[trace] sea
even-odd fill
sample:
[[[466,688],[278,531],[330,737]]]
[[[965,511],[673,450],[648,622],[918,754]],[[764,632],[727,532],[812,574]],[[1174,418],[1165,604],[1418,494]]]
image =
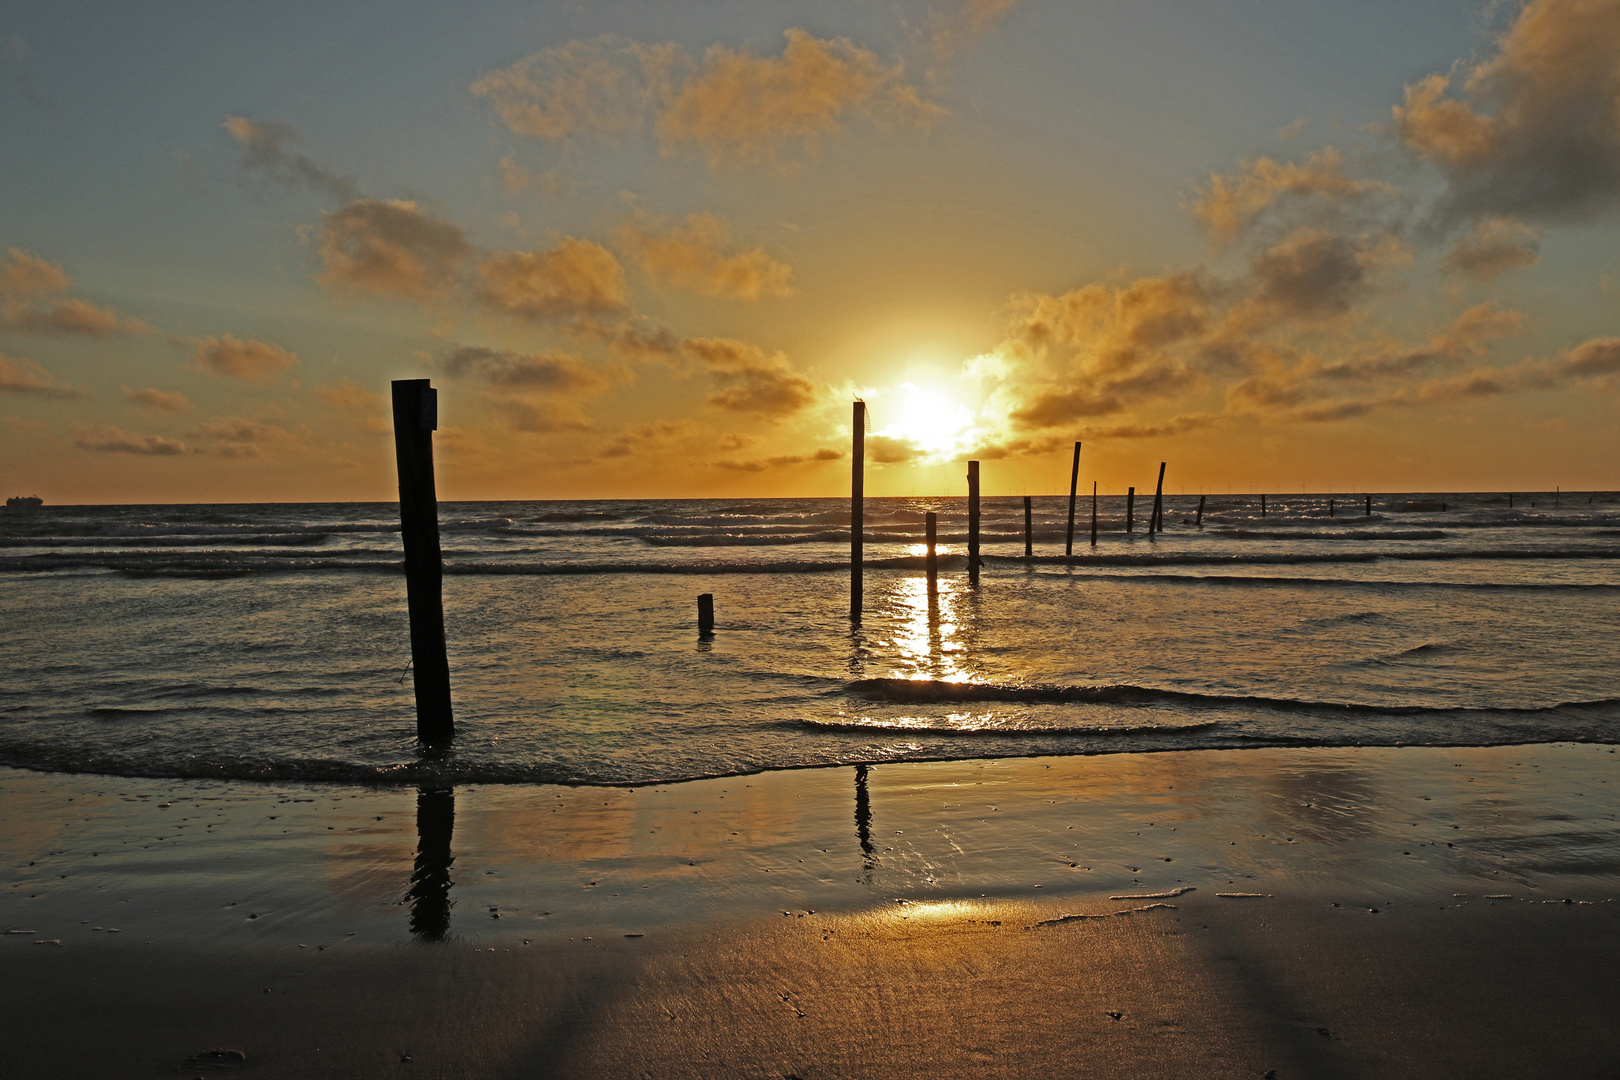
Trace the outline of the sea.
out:
[[[440,503],[445,609],[456,733],[446,746],[417,742],[398,508],[392,503],[49,506],[0,512],[0,765],[129,776],[394,784],[538,783],[640,785],[795,768],[904,761],[1282,746],[1474,746],[1552,742],[1620,742],[1620,493],[1334,495],[1178,495],[1165,499],[1162,530],[1149,534],[1150,500],[1106,499],[1080,498],[1071,526],[1068,496],[1034,497],[1027,522],[1022,498],[984,499],[979,574],[966,566],[968,507],[960,497],[867,499],[862,618],[850,619],[850,507],[848,499],[599,500]],[[939,572],[932,592],[925,569],[924,516],[938,514]],[[696,598],[713,595],[715,628],[699,631]]]

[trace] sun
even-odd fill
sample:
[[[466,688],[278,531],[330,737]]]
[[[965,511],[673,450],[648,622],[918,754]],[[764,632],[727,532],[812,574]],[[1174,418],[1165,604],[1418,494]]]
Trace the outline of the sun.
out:
[[[973,411],[936,388],[906,382],[900,385],[898,392],[887,406],[892,412],[892,420],[877,434],[907,441],[931,457],[948,457],[963,446],[974,421]]]

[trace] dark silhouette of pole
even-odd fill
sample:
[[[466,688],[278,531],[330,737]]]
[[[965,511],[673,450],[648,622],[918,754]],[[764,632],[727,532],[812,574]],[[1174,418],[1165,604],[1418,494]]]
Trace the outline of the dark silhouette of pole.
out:
[[[980,478],[978,461],[969,461],[967,474],[969,511],[968,560],[970,583],[976,584],[978,580],[980,561],[979,553],[980,543]]]
[[[418,793],[417,808],[418,847],[406,896],[409,907],[408,923],[412,934],[423,940],[442,940],[448,933],[450,922],[453,854],[454,794],[450,789],[421,788]]]
[[[1129,533],[1134,531],[1134,501],[1136,488],[1133,486],[1128,488],[1126,514],[1126,531]]]
[[[926,546],[926,561],[927,588],[930,596],[936,595],[938,590],[938,563],[936,542],[937,538],[937,516],[935,512],[928,511],[925,518]]]
[[[1166,464],[1161,462],[1156,488],[1149,530],[1150,536],[1163,530],[1162,515],[1162,495],[1163,481]]]
[[[412,669],[417,711],[417,736],[425,742],[443,741],[454,733],[442,600],[442,568],[433,459],[432,432],[437,427],[437,393],[426,379],[392,381],[392,401],[412,659]]]
[[[1094,548],[1097,544],[1098,530],[1098,503],[1097,482],[1094,480],[1094,487],[1091,510],[1091,525],[1090,546]]]
[[[1082,443],[1077,441],[1074,446],[1068,509],[1068,522],[1065,555],[1072,556],[1072,550],[1074,533],[1078,472]]]
[[[1365,511],[1364,516],[1370,516],[1371,514],[1372,502],[1370,494],[1367,494],[1365,501]],[[1510,509],[1512,504],[1512,498],[1510,495]]]
[[[1260,497],[1260,509],[1262,518],[1267,515],[1267,505],[1266,496],[1263,492]]]
[[[712,593],[699,594],[697,599],[698,613],[698,626],[700,633],[712,633],[714,626],[714,606]]]
[[[864,512],[864,440],[866,416],[866,404],[860,400],[853,403],[852,426],[851,551],[850,615],[851,621],[860,622],[863,602]]]
[[[1024,510],[1025,556],[1029,559],[1033,554],[1032,529],[1032,496],[1023,496]]]
[[[1205,496],[1201,494],[1196,514],[1195,525],[1201,528],[1201,522],[1205,506]]]

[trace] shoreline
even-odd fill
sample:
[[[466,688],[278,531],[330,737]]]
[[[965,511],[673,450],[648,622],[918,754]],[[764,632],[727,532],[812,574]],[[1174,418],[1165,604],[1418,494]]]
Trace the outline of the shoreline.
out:
[[[642,787],[472,784],[448,797],[391,786],[163,780],[0,770],[9,828],[0,845],[11,877],[0,900],[0,1005],[15,1022],[1,1076],[187,1075],[207,1049],[240,1050],[251,1073],[264,1076],[661,1076],[1101,1075],[1290,1077],[1608,1075],[1620,1064],[1612,1017],[1620,1007],[1620,784],[1614,748],[1596,743],[1481,748],[1265,748],[823,767]]]

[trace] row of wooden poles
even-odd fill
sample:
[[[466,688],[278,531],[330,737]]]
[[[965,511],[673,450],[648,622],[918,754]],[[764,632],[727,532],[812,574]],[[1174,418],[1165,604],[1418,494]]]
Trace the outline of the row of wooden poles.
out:
[[[454,733],[442,600],[442,558],[438,525],[432,435],[437,426],[437,392],[425,378],[392,382],[392,402],[414,684],[419,740],[441,743]],[[864,519],[864,448],[867,413],[864,402],[855,401],[852,415],[853,455],[852,473],[850,619],[860,622],[863,601]],[[977,583],[980,565],[980,462],[968,461],[968,571],[971,583]],[[925,514],[926,569],[930,594],[937,591],[937,521],[935,512]],[[1074,534],[1081,442],[1074,443],[1065,554],[1073,555]],[[1150,537],[1162,530],[1164,465],[1161,461],[1148,532]],[[713,594],[699,597],[699,630],[710,631],[714,626]],[[1025,495],[1025,555],[1033,555],[1032,499]],[[1090,543],[1096,547],[1098,535],[1098,490],[1093,482]],[[1127,530],[1133,520],[1135,487],[1127,496]],[[1205,500],[1200,496],[1197,520],[1201,523]],[[1265,514],[1265,496],[1261,495],[1261,512]]]

